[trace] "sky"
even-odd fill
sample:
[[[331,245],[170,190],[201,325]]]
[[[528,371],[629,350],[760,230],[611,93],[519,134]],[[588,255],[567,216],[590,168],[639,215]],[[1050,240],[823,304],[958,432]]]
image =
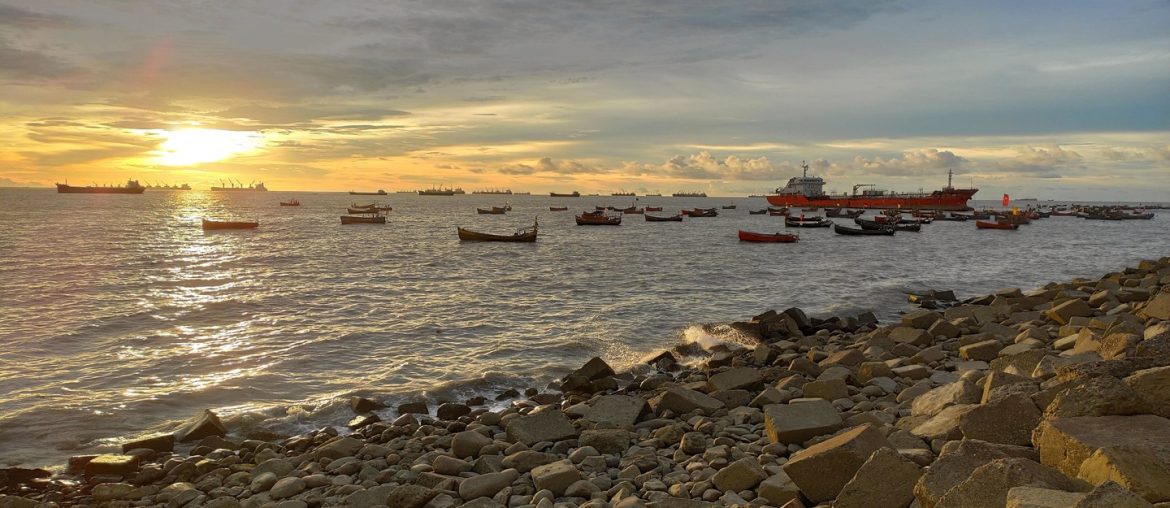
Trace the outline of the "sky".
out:
[[[1170,201],[1170,1],[1064,1],[620,0],[263,0],[0,0],[0,186],[49,186],[56,183],[188,183],[199,190],[226,180],[263,181],[270,190],[405,190],[439,186],[535,192],[698,191],[727,196],[766,193],[799,174],[802,160],[836,192],[864,183],[899,192],[940,189],[953,169],[956,187],[978,186],[981,199],[998,199],[1001,193],[1040,199]]]

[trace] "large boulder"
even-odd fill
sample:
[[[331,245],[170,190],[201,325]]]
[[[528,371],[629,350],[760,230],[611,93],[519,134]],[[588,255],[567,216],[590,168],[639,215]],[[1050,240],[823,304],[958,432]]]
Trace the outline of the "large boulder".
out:
[[[994,460],[975,469],[969,477],[943,495],[935,508],[999,508],[1005,506],[1008,493],[1011,488],[1021,486],[1034,486],[1069,491],[1078,489],[1079,485],[1056,470],[1027,459],[1015,458],[1007,458]]]
[[[770,504],[774,506],[786,506],[786,504],[801,497],[799,489],[786,474],[782,471],[764,480],[758,486],[757,491],[758,495]]]
[[[799,452],[792,456],[781,468],[789,476],[807,498],[814,502],[822,502],[835,498],[874,452],[881,448],[891,446],[881,432],[868,423],[848,430]]]
[[[198,440],[210,436],[216,436],[223,437],[228,432],[216,414],[210,410],[206,410],[201,414],[194,418],[175,433],[177,440],[184,443]]]
[[[536,467],[532,471],[532,480],[537,490],[549,490],[559,497],[564,495],[567,488],[574,483],[581,479],[580,472],[576,470],[570,460],[567,459]]]
[[[508,469],[500,472],[481,474],[464,479],[459,485],[458,492],[461,498],[468,501],[481,497],[491,497],[504,488],[509,486],[519,477],[519,473],[513,469]]]
[[[1083,462],[1099,449],[1107,447],[1130,446],[1148,449],[1162,463],[1170,464],[1170,420],[1154,415],[1133,415],[1129,416],[1111,416],[1058,418],[1042,421],[1033,434],[1033,444],[1040,454],[1041,462],[1073,478],[1077,475]]]
[[[905,508],[914,500],[913,488],[922,475],[922,469],[914,462],[890,448],[880,448],[871,455],[841,491],[833,504],[834,508]]]
[[[592,430],[586,430],[581,433],[579,440],[579,445],[583,447],[588,446],[592,446],[598,451],[603,454],[611,454],[622,455],[630,446],[631,433],[622,429],[594,429]]]
[[[175,440],[175,434],[159,434],[157,435],[149,436],[123,443],[122,448],[123,453],[136,449],[149,449],[160,453],[173,451]]]
[[[771,405],[764,407],[766,433],[773,443],[796,444],[802,443],[814,437],[834,432],[842,427],[843,421],[836,408],[828,401],[818,399],[805,402]]]
[[[911,408],[913,416],[935,416],[950,406],[960,404],[974,404],[979,402],[982,395],[978,386],[964,379],[935,388],[913,400]]]
[[[1112,481],[1136,493],[1151,503],[1170,502],[1170,465],[1161,461],[1148,449],[1129,446],[1099,448],[1086,460],[1081,465],[1077,476],[1094,485],[1099,485],[1108,481]]]
[[[1148,302],[1142,312],[1148,317],[1165,321],[1170,320],[1170,293],[1161,292]]]
[[[979,405],[959,416],[959,426],[964,438],[981,440],[991,442],[1024,446],[1030,445],[1032,432],[1041,420],[1041,413],[1030,397],[1020,394],[1014,394],[986,404]]]
[[[84,474],[87,478],[99,475],[117,475],[126,476],[137,472],[140,459],[136,456],[112,454],[108,454],[95,457],[87,462],[84,468]]]
[[[566,376],[561,385],[562,391],[587,391],[593,381],[615,375],[615,371],[604,361],[597,357],[593,357],[580,368]]]
[[[1045,418],[1142,414],[1149,411],[1144,400],[1131,388],[1115,377],[1105,375],[1078,380],[1057,394],[1046,408],[1044,414]]]
[[[1073,317],[1087,317],[1093,315],[1093,309],[1084,300],[1078,299],[1072,299],[1055,306],[1046,312],[1046,315],[1052,320],[1062,325],[1068,324]]]
[[[925,422],[916,426],[911,430],[912,434],[929,442],[937,439],[954,440],[962,437],[961,424],[962,417],[981,406],[975,404],[961,404],[948,407]]]
[[[763,378],[759,370],[751,367],[736,367],[711,376],[708,380],[708,390],[712,392],[739,389],[745,389],[759,386],[762,382]]]
[[[516,418],[508,423],[506,429],[506,437],[509,442],[518,442],[530,446],[543,441],[554,442],[577,437],[577,430],[563,413],[557,410],[546,410],[538,413]]]
[[[739,492],[745,490],[753,489],[769,476],[760,465],[755,458],[745,457],[726,466],[718,471],[711,480],[717,489],[726,492]]]
[[[1067,508],[1075,505],[1085,497],[1086,493],[1074,492],[1069,492],[1053,489],[1028,486],[1012,487],[1008,492],[1005,508]]]
[[[640,418],[649,413],[650,409],[645,399],[639,397],[623,395],[607,395],[598,398],[590,403],[583,413],[583,419],[596,423],[603,422],[609,422],[620,427],[629,427],[634,425]]]
[[[1145,402],[1145,406],[1151,409],[1153,413],[1170,419],[1170,366],[1165,366],[1141,370],[1135,372],[1124,379],[1125,384],[1129,387]]]
[[[1153,508],[1153,505],[1136,494],[1113,482],[1106,482],[1097,486],[1072,508]]]
[[[1035,452],[1029,448],[997,444],[970,439],[966,439],[944,447],[937,460],[928,468],[914,488],[915,497],[924,508],[933,508],[948,491],[971,476],[975,469],[995,459],[1010,458],[1035,458]]]
[[[659,413],[665,410],[669,410],[677,414],[684,414],[696,410],[702,410],[708,413],[713,412],[724,407],[723,402],[695,390],[677,386],[668,388],[661,394],[651,401],[655,411]]]

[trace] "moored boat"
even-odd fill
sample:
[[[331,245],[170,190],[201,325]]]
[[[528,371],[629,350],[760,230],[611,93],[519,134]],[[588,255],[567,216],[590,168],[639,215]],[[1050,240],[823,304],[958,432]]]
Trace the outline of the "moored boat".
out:
[[[644,215],[646,222],[683,222],[683,215],[679,214],[667,217],[657,216],[648,214]]]
[[[894,235],[896,231],[892,228],[888,228],[877,230],[868,230],[844,226],[837,224],[833,225],[834,230],[837,234],[849,236],[887,236]]]
[[[692,217],[716,217],[718,214],[716,208],[697,208],[689,210],[683,210],[680,212],[684,215]]]
[[[621,225],[622,215],[611,215],[601,212],[585,212],[574,217],[577,225]]]
[[[1019,225],[1018,223],[1003,221],[994,222],[978,220],[976,222],[977,229],[989,229],[1012,230],[1018,229]]]
[[[302,204],[296,199],[291,199],[293,200],[286,201],[282,201],[280,202],[280,206],[299,206]]]
[[[202,221],[202,230],[229,230],[252,229],[257,228],[259,225],[258,221],[225,221],[203,218]]]
[[[488,209],[476,208],[478,214],[505,214],[508,208],[502,207],[496,207],[492,207]]]
[[[863,229],[870,230],[893,229],[897,231],[916,232],[921,232],[921,224],[916,223],[912,224],[890,223],[880,223],[875,221],[859,218],[855,218],[853,221]]]
[[[748,211],[749,215],[763,215],[768,213],[768,209],[761,209],[759,210],[750,210]]]
[[[787,217],[784,222],[786,227],[814,228],[823,227],[829,227],[833,225],[833,221],[819,216],[812,217]]]
[[[580,193],[578,191],[574,191],[570,193],[559,193],[551,192],[549,193],[550,197],[579,197]]]
[[[619,210],[618,210],[625,214],[643,214],[645,210],[631,206],[631,207]]]
[[[351,215],[346,215],[340,216],[341,224],[386,224],[386,218],[384,215],[374,214],[372,215],[359,216]]]
[[[644,211],[651,212],[658,212],[663,211],[663,207],[659,206],[656,207],[652,206],[646,206]]]
[[[387,191],[380,189],[375,192],[369,192],[349,191],[349,195],[387,195]]]
[[[737,205],[725,205],[720,207],[725,210],[736,209],[737,207]]]
[[[551,211],[567,211],[569,207],[554,207],[550,206],[549,209]]]
[[[58,183],[56,185],[57,193],[86,193],[109,194],[141,194],[147,189],[136,180],[129,180],[125,186],[91,186],[81,187]]]
[[[746,242],[769,243],[793,243],[799,240],[799,236],[794,234],[772,233],[761,233],[738,230],[738,240]]]
[[[511,242],[535,242],[538,234],[538,220],[530,227],[524,228],[511,235],[503,235],[483,233],[457,227],[458,238],[462,241]]]

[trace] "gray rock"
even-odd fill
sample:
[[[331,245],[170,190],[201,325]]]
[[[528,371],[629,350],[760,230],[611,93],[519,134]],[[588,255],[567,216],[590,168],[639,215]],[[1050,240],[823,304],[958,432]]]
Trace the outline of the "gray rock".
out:
[[[842,427],[843,421],[836,408],[830,402],[819,399],[782,405],[772,405],[764,407],[766,433],[773,443],[795,444],[802,443],[814,437],[834,432]]]
[[[555,410],[547,410],[536,414],[515,418],[508,423],[506,429],[506,437],[509,442],[518,442],[531,446],[539,442],[546,441],[554,442],[577,437],[577,430],[562,412]]]
[[[468,501],[472,500],[479,497],[489,497],[493,496],[502,489],[509,486],[519,477],[519,473],[514,469],[508,469],[497,473],[489,473],[475,476],[465,479],[459,486],[458,491],[461,498]]]

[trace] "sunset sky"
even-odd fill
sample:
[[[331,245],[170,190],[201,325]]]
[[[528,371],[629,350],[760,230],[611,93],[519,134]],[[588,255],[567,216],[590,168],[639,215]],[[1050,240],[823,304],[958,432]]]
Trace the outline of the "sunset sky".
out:
[[[127,178],[205,188],[225,178],[265,182],[271,190],[402,190],[439,185],[533,191],[662,192],[701,190],[720,196],[767,192],[798,173],[802,159],[828,181],[827,190],[847,191],[860,182],[903,191],[940,188],[953,168],[957,186],[979,186],[981,199],[995,199],[1002,193],[1051,199],[1170,200],[1170,1],[841,1],[829,0],[687,1],[429,0],[256,1],[0,0],[0,186],[47,186],[66,179],[75,184],[124,182]]]

